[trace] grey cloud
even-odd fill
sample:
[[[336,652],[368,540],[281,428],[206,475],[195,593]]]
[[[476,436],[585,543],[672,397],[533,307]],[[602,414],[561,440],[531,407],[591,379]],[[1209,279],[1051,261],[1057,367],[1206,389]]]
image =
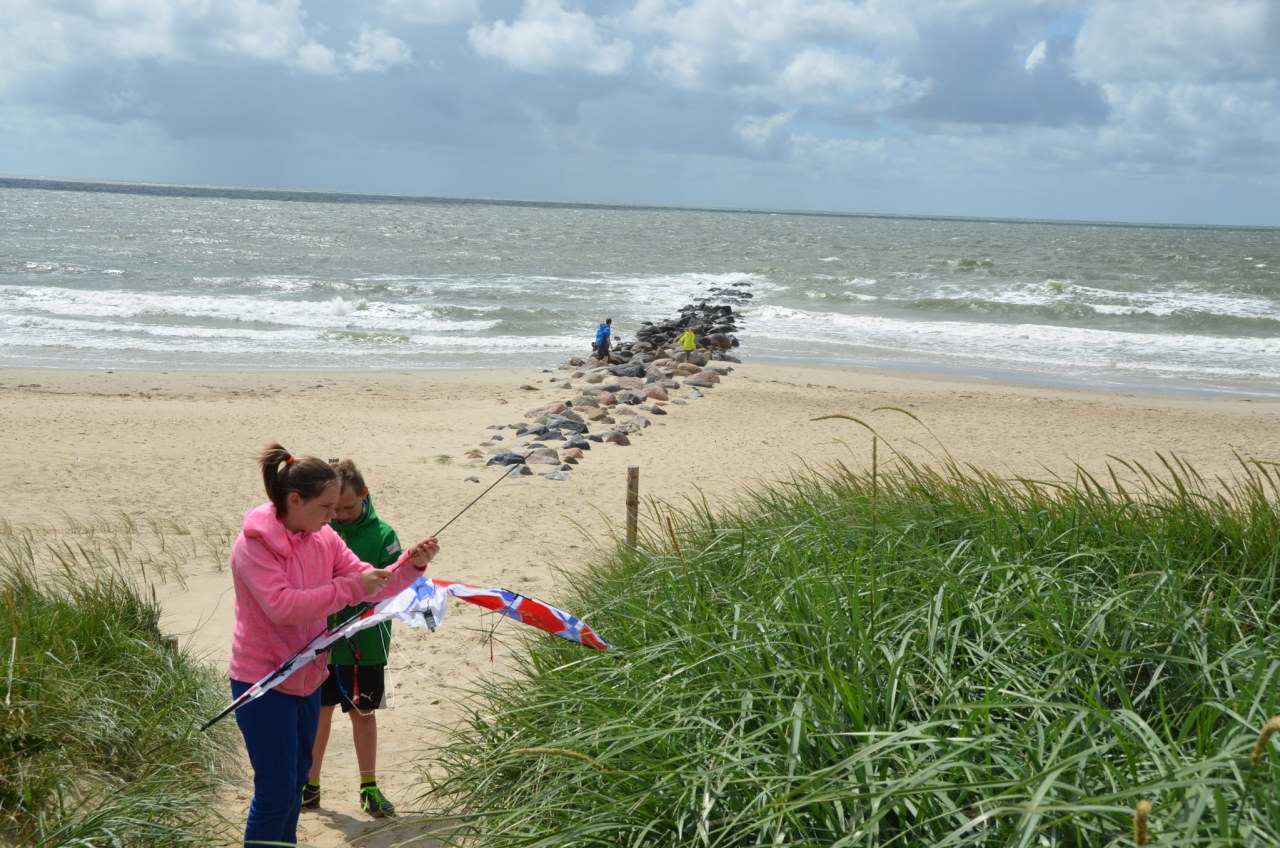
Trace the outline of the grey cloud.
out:
[[[1058,126],[1076,123],[1094,125],[1104,122],[1108,110],[1101,86],[1080,81],[1072,74],[1073,37],[1057,34],[1044,40],[1044,59],[1029,70],[1015,48],[1022,25],[1019,21],[1005,21],[980,29],[928,33],[923,42],[927,45],[903,65],[914,76],[927,76],[935,83],[928,94],[897,113],[901,118],[918,121],[999,126],[1018,125]]]

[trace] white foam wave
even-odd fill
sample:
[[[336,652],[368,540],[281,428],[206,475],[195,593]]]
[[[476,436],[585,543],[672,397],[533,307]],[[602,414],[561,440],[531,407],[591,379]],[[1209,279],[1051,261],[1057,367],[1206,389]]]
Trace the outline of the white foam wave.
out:
[[[1039,367],[1052,370],[1069,363],[1084,370],[1131,369],[1170,376],[1213,376],[1251,378],[1280,377],[1280,364],[1280,338],[1233,338],[1180,334],[1150,334],[1026,323],[1014,325],[976,322],[909,320],[790,309],[775,306],[751,310],[748,315],[752,339],[799,352],[802,339],[810,350],[816,341],[830,348],[845,348],[849,356],[871,349],[899,352],[919,361],[939,357],[995,363],[1007,367]]]
[[[39,287],[0,286],[0,305],[6,313],[87,320],[148,319],[158,325],[165,320],[182,329],[197,326],[199,322],[238,322],[282,328],[348,329],[389,332],[482,332],[496,327],[497,320],[456,321],[440,318],[434,310],[421,304],[367,301],[349,302],[341,298],[324,301],[284,301],[250,297],[207,297],[183,295],[140,294],[136,292],[94,291]]]

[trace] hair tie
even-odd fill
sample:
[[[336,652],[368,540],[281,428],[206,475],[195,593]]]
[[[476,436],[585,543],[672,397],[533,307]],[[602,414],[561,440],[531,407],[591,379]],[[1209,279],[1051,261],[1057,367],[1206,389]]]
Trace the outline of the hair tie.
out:
[[[295,456],[289,455],[285,461],[285,466],[292,464],[295,460]]]

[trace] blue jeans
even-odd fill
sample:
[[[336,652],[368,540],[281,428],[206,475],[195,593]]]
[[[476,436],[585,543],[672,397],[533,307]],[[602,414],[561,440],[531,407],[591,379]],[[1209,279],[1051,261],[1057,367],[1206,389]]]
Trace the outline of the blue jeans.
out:
[[[246,746],[254,774],[254,794],[249,808],[244,837],[246,846],[265,843],[292,845],[297,844],[297,824],[300,812],[302,786],[308,781],[319,714],[319,690],[307,696],[289,695],[270,690],[263,695],[239,708],[235,716]],[[233,698],[238,697],[252,685],[232,679],[231,686]]]

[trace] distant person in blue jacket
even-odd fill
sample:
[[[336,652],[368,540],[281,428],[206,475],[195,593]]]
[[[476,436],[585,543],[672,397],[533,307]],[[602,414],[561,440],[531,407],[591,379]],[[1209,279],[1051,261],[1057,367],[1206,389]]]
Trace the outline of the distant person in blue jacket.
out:
[[[605,322],[598,326],[593,347],[596,365],[607,365],[609,361],[611,342],[611,318],[607,318]]]

